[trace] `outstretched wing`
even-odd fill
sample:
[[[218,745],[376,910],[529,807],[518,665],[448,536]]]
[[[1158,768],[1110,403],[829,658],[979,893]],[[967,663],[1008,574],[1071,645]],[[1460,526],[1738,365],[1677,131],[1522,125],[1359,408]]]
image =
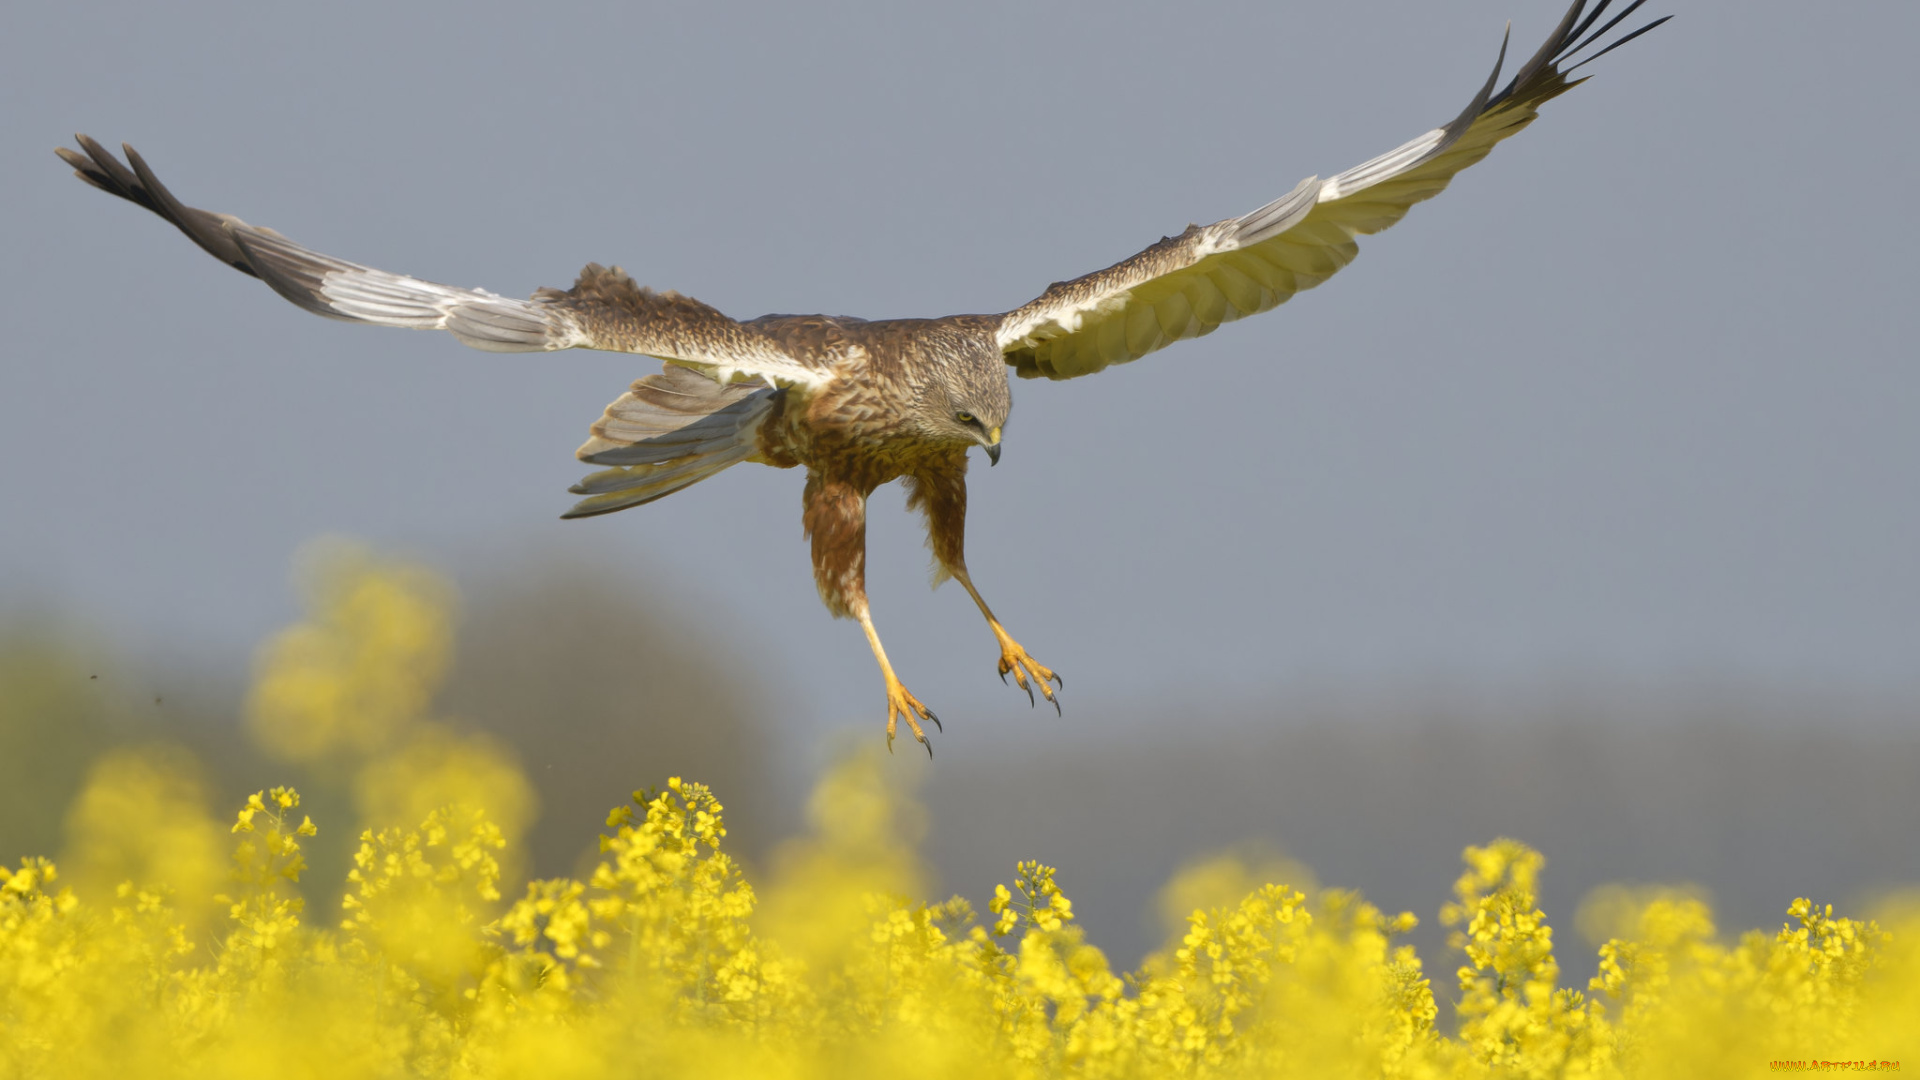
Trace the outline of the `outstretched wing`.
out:
[[[1331,276],[1357,255],[1356,235],[1376,233],[1399,221],[1413,204],[1437,195],[1457,173],[1485,157],[1495,144],[1530,124],[1539,105],[1578,84],[1565,64],[1646,2],[1636,0],[1598,30],[1583,38],[1613,0],[1601,0],[1582,18],[1588,0],[1576,0],[1550,38],[1502,91],[1494,92],[1507,49],[1504,41],[1493,74],[1465,110],[1450,123],[1325,181],[1312,176],[1280,198],[1248,214],[1168,237],[1116,265],[1068,282],[1055,283],[1034,301],[1002,316],[997,335],[1002,352],[1022,377],[1074,378],[1138,358],[1178,340],[1208,334],[1222,323],[1268,310]],[[1588,61],[1667,21],[1664,17],[1614,41]]]
[[[253,226],[233,216],[183,206],[157,179],[138,153],[125,145],[126,164],[86,135],[77,135],[83,153],[62,147],[56,151],[85,182],[150,210],[172,223],[203,249],[235,268],[260,279],[292,303],[321,316],[384,326],[447,330],[464,344],[488,351],[538,351],[578,348],[641,353],[702,370],[722,382],[762,379],[779,386],[819,386],[829,375],[824,367],[793,355],[765,335],[690,297],[638,287],[624,272],[589,263],[570,290],[541,289],[528,301],[505,297],[482,290],[452,287],[375,269],[312,251],[268,228]]]

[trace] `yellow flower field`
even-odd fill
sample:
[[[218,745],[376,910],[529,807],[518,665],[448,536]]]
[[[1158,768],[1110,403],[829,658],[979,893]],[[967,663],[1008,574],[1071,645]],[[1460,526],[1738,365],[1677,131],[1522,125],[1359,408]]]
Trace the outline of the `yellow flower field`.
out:
[[[1184,932],[1132,973],[1117,973],[1079,927],[1053,867],[1021,862],[981,914],[964,901],[920,898],[916,855],[895,823],[912,815],[884,757],[854,757],[826,774],[811,799],[812,833],[786,847],[753,883],[727,853],[724,807],[714,791],[677,777],[608,814],[597,868],[583,880],[503,881],[530,811],[525,781],[502,753],[424,718],[451,644],[444,586],[425,572],[341,547],[315,562],[307,619],[264,648],[249,719],[255,738],[290,762],[329,758],[353,772],[363,824],[340,910],[303,905],[304,841],[343,823],[310,820],[293,789],[263,789],[219,822],[194,800],[166,755],[121,753],[99,763],[73,814],[74,884],[40,857],[0,871],[0,1077],[240,1077],[1483,1076],[1734,1076],[1828,1068],[1891,1070],[1920,1059],[1920,917],[1895,905],[1865,921],[1801,899],[1776,930],[1721,936],[1705,904],[1683,892],[1604,891],[1587,908],[1612,936],[1594,955],[1562,955],[1535,898],[1542,856],[1510,839],[1471,849],[1440,919],[1453,928],[1455,970],[1432,970],[1395,938],[1416,923],[1345,892],[1266,884],[1230,905],[1191,912]]]

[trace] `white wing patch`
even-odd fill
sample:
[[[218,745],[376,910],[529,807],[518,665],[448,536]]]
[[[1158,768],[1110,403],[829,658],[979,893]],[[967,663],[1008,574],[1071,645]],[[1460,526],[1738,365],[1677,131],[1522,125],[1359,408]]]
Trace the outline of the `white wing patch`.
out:
[[[1325,202],[1345,197],[1392,177],[1418,163],[1422,158],[1436,150],[1448,139],[1449,133],[1445,128],[1436,128],[1390,151],[1344,171],[1321,185],[1319,200]]]
[[[1004,330],[999,337],[998,346],[1004,352],[1011,348],[1030,347],[1044,341],[1077,332],[1090,319],[1119,312],[1124,309],[1131,295],[1130,291],[1124,291],[1091,297],[1083,301],[1048,310],[1042,318],[1024,327],[1017,337],[1011,336]]]
[[[815,391],[825,387],[832,379],[832,371],[818,371],[798,365],[783,357],[774,358],[741,366],[730,363],[715,363],[687,360],[669,356],[660,356],[665,362],[692,369],[725,386],[762,380],[777,388],[795,388],[805,391]]]
[[[589,344],[585,336],[566,312],[545,304],[501,296],[486,290],[457,288],[367,268],[329,270],[323,274],[317,291],[330,308],[341,317],[381,325],[418,329],[446,329],[465,345],[487,351],[506,352],[559,350]]]

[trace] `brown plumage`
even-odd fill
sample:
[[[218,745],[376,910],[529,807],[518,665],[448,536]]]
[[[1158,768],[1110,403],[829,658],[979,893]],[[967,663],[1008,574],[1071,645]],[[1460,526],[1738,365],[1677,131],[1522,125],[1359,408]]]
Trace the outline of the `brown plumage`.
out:
[[[1356,237],[1386,228],[1535,118],[1537,107],[1575,85],[1569,63],[1645,2],[1638,0],[1589,34],[1612,0],[1575,0],[1548,41],[1497,94],[1499,69],[1453,121],[1324,182],[1314,177],[1250,214],[1184,230],[1106,269],[1051,286],[1035,300],[1007,314],[881,321],[822,316],[768,316],[741,323],[690,297],[640,287],[619,269],[588,264],[570,290],[541,289],[526,301],[422,281],[319,254],[263,227],[179,204],[129,146],[125,164],[85,135],[59,153],[85,182],[160,214],[208,252],[314,314],[373,324],[448,331],[465,344],[493,351],[543,351],[577,347],[647,354],[667,362],[608,406],[577,455],[605,467],[573,488],[584,497],[565,517],[594,516],[650,502],[744,461],[807,470],[802,517],[820,595],[832,614],[861,622],[887,685],[889,743],[901,718],[925,745],[921,720],[938,721],[897,679],[871,620],[864,585],[866,502],[876,487],[903,479],[911,508],[924,514],[939,576],[957,579],[980,607],[1001,648],[999,672],[1058,706],[1057,674],[1032,659],[998,622],[967,573],[963,554],[968,450],[978,444],[996,463],[1011,402],[1008,373],[1064,379],[1091,373],[1272,307],[1332,276],[1358,253]],[[1588,61],[1661,24],[1662,19],[1613,40]]]

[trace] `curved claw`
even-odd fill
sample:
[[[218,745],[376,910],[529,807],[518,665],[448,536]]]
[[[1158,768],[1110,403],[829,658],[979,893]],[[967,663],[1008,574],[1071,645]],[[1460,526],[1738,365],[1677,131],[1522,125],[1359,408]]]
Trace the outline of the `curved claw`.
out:
[[[912,736],[926,748],[931,758],[932,747],[919,722],[920,718],[931,721],[939,731],[945,729],[933,711],[916,698],[887,671],[888,716],[886,730],[889,752],[891,752],[898,722],[904,719]]]
[[[1028,694],[1030,706],[1037,708],[1036,683],[1040,694],[1045,696],[1055,707],[1057,714],[1063,714],[1052,684],[1058,683],[1062,689],[1065,681],[1056,673],[1036,661],[1016,642],[1001,632],[1002,655],[997,669],[1004,684],[1010,672],[1016,686]]]
[[[931,741],[922,736],[916,736],[916,740],[926,749],[931,761],[933,754],[933,750]],[[894,734],[890,732],[886,736],[888,753],[892,754],[893,750]]]
[[[1057,693],[1049,695],[1049,699],[1056,709],[1056,715],[1063,718],[1063,712],[1060,700]]]

